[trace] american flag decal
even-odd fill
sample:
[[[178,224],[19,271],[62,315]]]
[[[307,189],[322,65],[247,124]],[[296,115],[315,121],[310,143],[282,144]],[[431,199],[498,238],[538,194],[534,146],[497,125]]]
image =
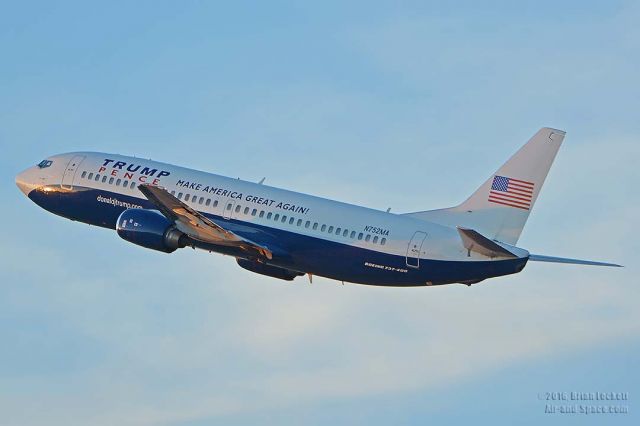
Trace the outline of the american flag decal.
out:
[[[535,183],[502,176],[494,176],[488,200],[490,202],[526,210],[530,210],[534,187]]]

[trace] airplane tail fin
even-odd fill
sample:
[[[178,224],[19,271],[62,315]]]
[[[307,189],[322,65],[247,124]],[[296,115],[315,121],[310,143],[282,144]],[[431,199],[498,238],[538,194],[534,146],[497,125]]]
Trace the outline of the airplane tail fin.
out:
[[[449,226],[471,228],[492,239],[509,244],[515,245],[519,238],[565,135],[564,131],[548,128],[542,128],[519,150],[478,188],[468,199],[458,206],[443,209],[410,213],[405,214],[416,218]]]

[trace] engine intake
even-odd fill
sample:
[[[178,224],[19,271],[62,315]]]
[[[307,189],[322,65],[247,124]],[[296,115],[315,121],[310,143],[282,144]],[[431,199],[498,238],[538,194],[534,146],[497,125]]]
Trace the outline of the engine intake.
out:
[[[134,244],[147,248],[168,253],[172,252],[187,245],[187,236],[183,233],[177,230],[169,220],[159,212],[155,210],[137,209],[127,209],[120,214],[117,221],[116,229],[119,236],[125,240]]]

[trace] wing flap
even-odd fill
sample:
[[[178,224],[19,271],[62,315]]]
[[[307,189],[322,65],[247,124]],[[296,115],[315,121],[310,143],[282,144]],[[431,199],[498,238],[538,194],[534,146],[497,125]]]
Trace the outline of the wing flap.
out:
[[[154,204],[163,215],[174,222],[177,229],[195,240],[207,243],[229,246],[236,246],[245,250],[254,252],[270,260],[273,256],[272,252],[266,247],[248,239],[244,238],[217,224],[199,212],[189,206],[171,194],[164,188],[148,184],[142,184],[137,187],[149,201]]]

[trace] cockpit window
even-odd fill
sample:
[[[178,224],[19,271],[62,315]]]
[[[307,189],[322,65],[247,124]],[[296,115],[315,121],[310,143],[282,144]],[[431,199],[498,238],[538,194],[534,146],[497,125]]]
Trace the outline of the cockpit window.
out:
[[[52,165],[52,161],[50,160],[42,160],[37,166],[42,169],[45,168],[49,167]]]

